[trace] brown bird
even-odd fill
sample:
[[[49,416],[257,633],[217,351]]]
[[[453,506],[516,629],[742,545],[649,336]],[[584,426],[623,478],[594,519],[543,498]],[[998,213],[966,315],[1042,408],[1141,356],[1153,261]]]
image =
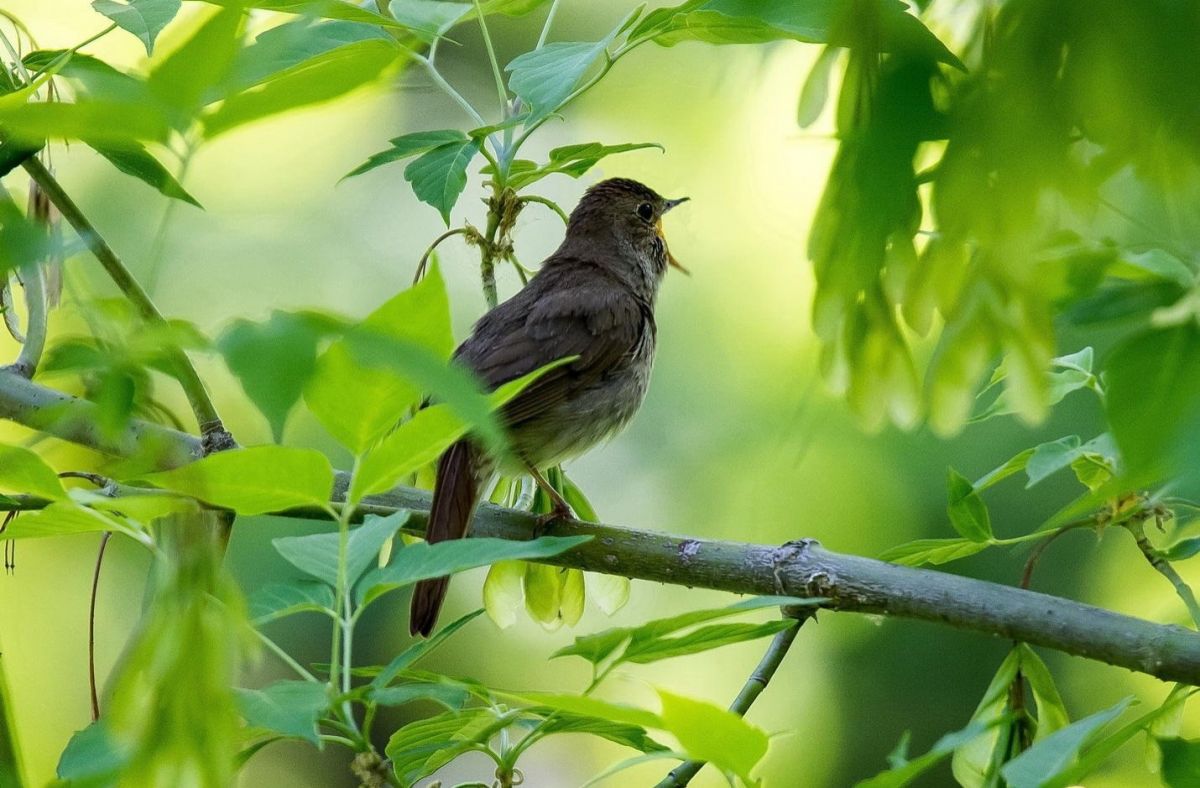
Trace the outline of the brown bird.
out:
[[[554,503],[556,516],[568,515],[570,508],[540,474],[540,470],[576,456],[624,428],[640,407],[648,386],[656,345],[654,310],[658,290],[668,266],[681,267],[668,250],[661,228],[661,216],[688,198],[667,200],[637,181],[611,178],[590,188],[570,216],[564,241],[521,291],[483,316],[454,355],[490,390],[567,356],[575,360],[546,372],[501,410],[518,469],[530,472]],[[489,457],[478,443],[467,437],[452,445],[440,458],[426,536],[429,543],[465,537],[482,490],[497,469],[497,458]],[[411,601],[410,632],[427,636],[433,629],[447,591],[449,576],[418,582]]]

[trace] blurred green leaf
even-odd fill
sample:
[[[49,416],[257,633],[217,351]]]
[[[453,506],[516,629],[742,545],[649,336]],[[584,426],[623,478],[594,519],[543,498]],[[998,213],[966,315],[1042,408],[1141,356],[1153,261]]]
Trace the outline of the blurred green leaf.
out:
[[[325,506],[329,500],[333,484],[333,470],[327,458],[315,450],[276,446],[257,446],[219,452],[172,470],[147,475],[141,478],[156,486],[182,493],[214,505],[231,509],[242,515],[252,515],[304,506]]]
[[[271,583],[260,588],[250,596],[248,601],[249,613],[256,625],[303,612],[320,612],[335,616],[332,609],[335,603],[332,589],[326,585],[301,580],[288,583]]]
[[[97,721],[74,733],[61,754],[55,774],[61,779],[69,781],[73,785],[107,785],[115,781],[130,756],[128,749],[115,739],[102,721]]]
[[[411,133],[394,138],[390,142],[392,147],[370,156],[367,161],[347,174],[345,178],[353,177],[385,164],[401,160],[452,143],[465,143],[469,139],[463,132],[456,130],[436,130]]]
[[[418,199],[437,209],[448,227],[450,223],[450,213],[466,185],[467,178],[466,171],[471,161],[481,150],[483,140],[472,138],[464,141],[447,143],[426,152],[405,167],[404,176],[411,186]]]
[[[149,538],[138,528],[119,518],[65,501],[60,501],[40,510],[23,513],[9,524],[0,535],[3,539],[20,539],[72,535],[83,533],[111,532],[122,533],[144,544],[149,543]]]
[[[146,49],[147,55],[151,55],[156,37],[174,18],[181,7],[181,0],[130,0],[126,3],[113,0],[93,0],[92,4],[93,8],[142,41]]]
[[[1193,322],[1142,332],[1121,343],[1110,355],[1105,366],[1107,416],[1132,484],[1145,484],[1176,473],[1194,473],[1194,448],[1200,438],[1200,325]]]
[[[424,40],[430,41],[442,35],[461,20],[474,8],[470,3],[459,3],[442,0],[433,3],[429,0],[389,0],[388,12],[400,23],[417,34]]]
[[[225,89],[234,92],[261,84],[274,78],[298,72],[306,68],[314,59],[348,45],[370,40],[385,41],[389,38],[388,33],[377,27],[351,22],[300,17],[260,32],[252,44],[239,51],[227,77]]]
[[[398,423],[406,408],[418,403],[422,392],[418,382],[404,379],[392,368],[378,364],[363,364],[348,339],[335,341],[318,359],[315,371],[304,390],[304,399],[318,420],[338,441],[356,455],[360,455]],[[449,303],[440,271],[434,266],[421,282],[391,298],[359,324],[362,331],[409,341],[432,352],[442,359],[448,359],[454,343],[450,322]]]
[[[209,3],[231,9],[255,8],[305,16],[361,23],[394,29],[399,28],[408,29],[404,23],[343,0],[203,0]]]
[[[473,750],[511,722],[513,714],[499,714],[490,708],[474,708],[461,711],[452,711],[430,718],[409,723],[396,731],[389,740],[385,750],[397,776],[404,785],[413,785],[418,780],[431,774],[463,753]]]
[[[822,50],[804,82],[797,108],[797,123],[802,129],[811,126],[820,116],[828,100],[830,78],[839,56],[839,49],[827,45]]]
[[[590,696],[540,692],[525,692],[519,693],[495,691],[498,696],[537,707],[548,707],[552,709],[569,713],[599,718],[613,722],[639,726],[645,728],[666,729],[662,718],[658,715],[642,708],[606,701]]]
[[[446,541],[431,545],[423,542],[406,546],[396,552],[388,565],[371,571],[356,586],[356,600],[363,606],[389,591],[415,583],[420,580],[444,576],[505,560],[524,560],[553,557],[576,547],[590,540],[590,536],[575,537],[543,537],[523,542],[491,538],[476,538]]]
[[[58,76],[70,80],[77,94],[93,99],[129,103],[148,102],[153,101],[144,81],[138,77],[119,70],[99,58],[73,50],[36,50],[24,56],[22,61],[26,68],[34,71],[53,70]]]
[[[287,680],[276,682],[260,690],[234,688],[239,711],[250,725],[267,729],[287,737],[303,739],[320,748],[321,742],[318,735],[317,722],[329,705],[326,685],[312,681],[296,681]]]
[[[1041,740],[1009,762],[1001,770],[1001,774],[1012,788],[1041,788],[1056,784],[1055,778],[1068,770],[1079,759],[1084,748],[1096,740],[1103,728],[1122,714],[1133,703],[1133,698],[1126,698],[1109,708],[1091,715],[1061,729]]]
[[[276,538],[272,542],[275,548],[287,561],[300,570],[332,587],[336,587],[340,535],[335,532]],[[391,541],[397,531],[408,521],[409,513],[405,510],[400,510],[386,517],[368,516],[360,526],[350,531],[347,550],[346,563],[347,586],[353,586],[377,559],[384,546]]]
[[[1169,561],[1178,561],[1185,560],[1194,556],[1200,552],[1200,537],[1190,537],[1178,541],[1162,552],[1162,557]]]
[[[951,523],[957,532],[964,537],[976,542],[986,542],[993,538],[989,515],[986,505],[971,482],[951,467],[948,474],[948,512]]]
[[[212,138],[236,127],[284,112],[333,99],[375,80],[390,66],[403,56],[403,50],[387,40],[373,38],[348,44],[318,55],[291,68],[286,74],[275,76],[261,85],[231,96],[215,111],[204,118],[205,136]]]
[[[1178,738],[1160,738],[1155,739],[1161,753],[1161,771],[1163,784],[1169,788],[1200,788],[1200,742]]]
[[[216,344],[230,369],[238,379],[247,395],[268,420],[276,443],[281,441],[288,415],[301,396],[316,367],[317,347],[321,340],[345,329],[345,322],[331,316],[314,312],[287,312],[273,310],[266,321],[257,323],[239,318],[221,334]]]
[[[479,5],[485,15],[496,13],[514,17],[526,14],[545,4],[548,0],[485,0]]]
[[[113,497],[83,488],[74,488],[68,492],[71,499],[80,504],[110,514],[120,515],[147,526],[154,521],[170,515],[198,513],[199,507],[192,499],[179,496],[159,494],[136,494]]]
[[[1124,252],[1118,259],[1118,265],[1110,270],[1110,274],[1120,274],[1122,266],[1128,266],[1152,277],[1173,282],[1185,288],[1190,288],[1195,284],[1196,276],[1192,269],[1175,255],[1161,248],[1153,248],[1140,252]]]
[[[12,492],[31,494],[52,500],[66,500],[67,494],[55,471],[31,450],[16,446],[0,444],[0,489]]]
[[[89,143],[90,146],[122,172],[137,178],[157,190],[165,196],[184,201],[202,209],[202,205],[184,189],[175,176],[140,144],[132,143],[125,145],[106,145],[102,143]]]
[[[481,614],[483,610],[476,610],[439,629],[430,637],[417,640],[391,660],[372,680],[371,684],[374,689],[382,689],[416,662],[436,649],[457,632]]]
[[[891,548],[881,554],[878,559],[906,566],[920,566],[926,564],[943,564],[976,554],[989,547],[989,542],[960,538],[947,539],[919,539]]]
[[[661,715],[665,729],[675,736],[685,751],[694,759],[708,762],[722,770],[732,772],[751,785],[757,784],[750,774],[765,755],[768,748],[767,734],[735,713],[708,703],[691,699],[660,689],[658,694],[662,703]]]
[[[30,266],[42,263],[53,250],[53,242],[51,237],[43,226],[29,219],[6,195],[0,194],[0,273],[24,269]]]
[[[147,87],[163,106],[171,109],[173,124],[181,130],[190,126],[198,109],[219,97],[210,95],[210,89],[226,79],[239,49],[243,20],[243,8],[239,5],[232,5],[211,16],[189,39],[156,65],[148,77]]]

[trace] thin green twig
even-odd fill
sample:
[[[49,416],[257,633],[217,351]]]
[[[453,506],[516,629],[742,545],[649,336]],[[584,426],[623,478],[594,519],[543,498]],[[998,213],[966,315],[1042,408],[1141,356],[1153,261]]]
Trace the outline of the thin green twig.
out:
[[[540,49],[545,45],[554,20],[560,4],[560,0],[553,0],[538,40],[535,49]]]
[[[501,116],[507,113],[508,103],[508,97],[506,88],[485,19],[485,15],[478,0],[474,0],[476,14],[494,77],[499,98]]]
[[[1151,566],[1169,581],[1186,607],[1195,626],[1200,629],[1200,606],[1192,589],[1174,568],[1152,544],[1145,532],[1143,518],[1133,518],[1124,524],[1133,536],[1141,552]]]

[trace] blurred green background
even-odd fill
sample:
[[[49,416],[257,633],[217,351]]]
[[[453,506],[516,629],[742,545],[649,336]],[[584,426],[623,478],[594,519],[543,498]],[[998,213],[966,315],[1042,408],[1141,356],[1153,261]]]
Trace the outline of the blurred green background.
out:
[[[642,48],[621,63],[597,89],[533,138],[533,154],[572,142],[659,142],[666,148],[610,157],[579,181],[557,175],[541,191],[569,208],[590,182],[616,175],[639,178],[666,195],[693,198],[665,223],[672,250],[694,276],[669,276],[658,307],[660,351],[648,402],[626,434],[568,466],[605,521],[696,536],[770,543],[812,536],[833,550],[872,556],[914,537],[951,535],[944,508],[947,465],[974,479],[1024,447],[1072,433],[1090,437],[1104,428],[1096,401],[1084,392],[1072,395],[1035,431],[1000,420],[969,428],[949,442],[919,430],[865,435],[817,379],[816,345],[808,322],[813,279],[803,250],[835,146],[829,117],[802,131],[795,123],[797,95],[818,48],[787,42],[764,46]],[[213,335],[234,317],[264,318],[273,309],[314,308],[360,317],[409,283],[420,253],[443,228],[436,211],[417,202],[394,165],[339,184],[339,178],[400,132],[460,125],[459,109],[413,71],[394,84],[361,90],[342,100],[247,127],[200,149],[184,183],[208,210],[167,202],[142,184],[118,174],[82,144],[54,151],[59,177],[116,249],[130,262],[168,316],[192,320]],[[842,786],[876,772],[906,729],[916,753],[965,723],[1010,644],[927,624],[828,613],[807,628],[750,718],[777,736],[762,774],[769,786]],[[0,578],[0,639],[29,772],[39,784],[49,779],[67,737],[88,722],[85,622],[96,540],[75,538],[21,543],[14,575]],[[1085,531],[1059,539],[1039,568],[1034,587],[1152,619],[1182,622],[1184,609],[1120,532],[1098,542]],[[573,636],[523,621],[503,633],[483,617],[434,657],[429,667],[506,688],[579,689],[587,682],[584,664],[546,658]],[[752,670],[765,643],[757,642],[632,670],[610,683],[609,697],[644,701],[657,686],[725,705]],[[98,653],[101,676],[117,661],[141,606],[147,560],[139,550],[117,541],[100,580]],[[1157,704],[1169,687],[1142,675],[1046,653],[1073,718],[1098,710],[1131,693]],[[253,757],[240,780],[246,787],[351,785],[344,756],[278,743]],[[570,736],[539,744],[523,762],[528,786],[576,786],[628,753],[592,738]],[[227,561],[247,591],[290,571],[269,547],[272,537],[327,527],[269,518],[239,522]],[[2,0],[35,31],[42,48],[69,47],[105,26],[86,0]],[[1026,493],[1015,478],[988,495],[999,536],[1026,532],[1075,494],[1075,481],[1065,474]],[[630,604],[610,620],[590,607],[578,633],[728,602],[722,594],[635,582]],[[476,31],[463,26],[439,54],[439,65],[461,92],[485,105],[494,86]],[[199,360],[228,424],[244,445],[270,441],[270,432],[215,354]],[[475,251],[451,241],[441,247],[460,338],[483,310]],[[356,633],[359,663],[383,663],[406,642],[406,601],[398,597],[372,611]],[[595,40],[628,10],[628,3],[566,2],[552,35],[558,40]],[[523,213],[516,234],[519,259],[536,264],[561,240],[561,220],[534,204]],[[954,564],[948,570],[1015,584],[1026,553],[997,551]],[[491,21],[502,64],[531,45],[542,21],[535,16]],[[1137,738],[1087,784],[1117,787],[1145,777],[1143,741]],[[326,654],[327,631],[312,620],[272,631],[303,662]],[[482,572],[456,579],[444,621],[478,606]],[[145,55],[133,37],[112,35],[91,50],[109,61],[134,65]],[[338,451],[306,412],[289,423],[287,442]],[[70,259],[67,276],[79,292],[107,292],[92,259]],[[467,758],[442,771],[444,783],[491,777],[486,762]],[[455,221],[483,222],[477,177],[455,209]],[[249,665],[243,683],[253,686],[284,674],[269,654]],[[652,785],[666,770],[652,763],[603,783]],[[81,450],[59,445],[49,455],[56,467],[68,467]],[[65,311],[52,326],[61,333],[75,327]],[[520,284],[504,270],[501,297]],[[693,785],[723,784],[709,769]],[[948,767],[924,784],[950,784]],[[1066,351],[1093,339],[1067,336]],[[28,437],[5,424],[4,440]]]

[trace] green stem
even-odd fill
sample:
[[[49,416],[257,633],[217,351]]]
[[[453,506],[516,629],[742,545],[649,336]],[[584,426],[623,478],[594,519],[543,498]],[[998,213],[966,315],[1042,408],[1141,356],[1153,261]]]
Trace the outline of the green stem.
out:
[[[792,625],[776,634],[760,662],[744,685],[741,691],[730,706],[729,710],[740,716],[744,716],[758,697],[764,691],[791,647],[801,627],[815,611],[803,610],[792,621]],[[655,788],[684,788],[705,765],[704,761],[693,760],[684,762],[671,771],[664,779],[657,784]]]
[[[414,55],[415,59],[420,62],[433,81],[437,85],[453,99],[454,99],[479,127],[486,126],[486,122],[483,118],[475,109],[440,73],[429,58],[421,55]]]
[[[537,195],[525,195],[519,198],[521,202],[528,203],[535,203],[543,205],[549,208],[557,214],[565,224],[569,224],[569,215],[556,203],[548,198]]]
[[[507,116],[508,97],[504,81],[486,23],[485,16],[478,0],[474,0],[477,17],[491,66],[499,98],[501,117]]]
[[[495,241],[501,218],[499,211],[502,192],[502,188],[497,186],[494,191],[493,199],[490,201],[484,238],[484,242],[480,245],[481,253],[481,277],[484,296],[489,309],[494,309],[498,303],[498,295],[495,274],[496,257],[495,252]]]
[[[535,49],[540,49],[545,45],[554,20],[560,4],[559,0],[553,0],[538,40]]]
[[[273,653],[305,680],[316,683],[318,680],[312,673],[305,668],[273,640],[260,631],[257,627],[252,627],[255,634],[264,644]]]
[[[85,243],[117,286],[134,306],[144,320],[153,325],[167,325],[167,321],[132,274],[45,166],[35,157],[25,161],[23,166]],[[232,438],[226,430],[204,385],[194,367],[183,351],[173,346],[169,351],[178,380],[185,393],[198,424],[207,449],[218,450],[234,446]]]
[[[1151,543],[1145,532],[1143,519],[1135,518],[1128,521],[1125,526],[1135,538],[1135,542],[1150,565],[1171,583],[1177,594],[1184,603],[1195,626],[1200,629],[1200,606],[1192,589],[1173,567]]]

